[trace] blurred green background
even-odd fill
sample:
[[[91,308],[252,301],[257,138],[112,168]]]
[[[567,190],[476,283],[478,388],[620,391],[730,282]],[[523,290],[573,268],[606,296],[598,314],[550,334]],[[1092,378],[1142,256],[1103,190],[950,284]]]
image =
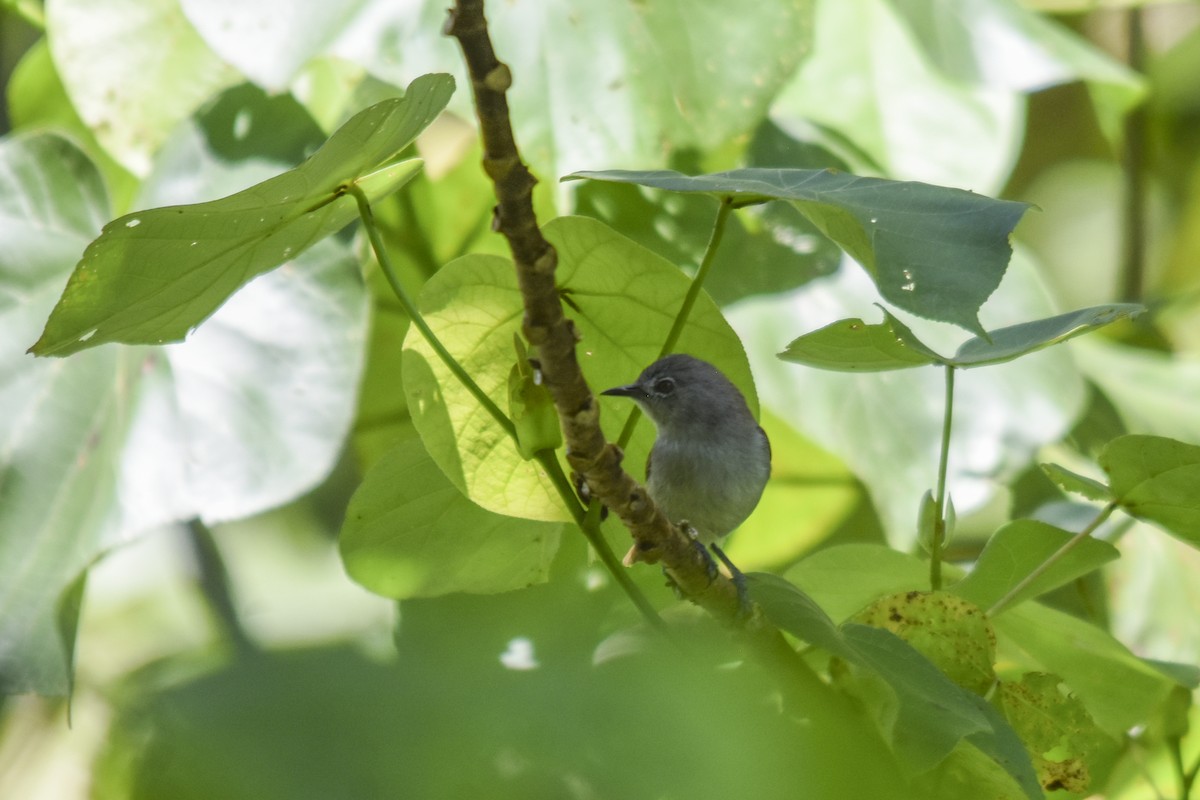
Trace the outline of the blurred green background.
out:
[[[678,607],[655,569],[635,569],[637,582],[694,637],[702,667],[646,644],[630,606],[568,528],[543,586],[498,595],[386,600],[348,579],[336,546],[343,513],[364,472],[412,428],[399,378],[399,351],[408,323],[373,272],[341,345],[357,353],[323,374],[346,411],[322,422],[315,455],[273,499],[221,495],[234,510],[208,526],[177,523],[114,530],[79,547],[89,569],[78,628],[72,700],[23,693],[5,698],[0,718],[0,798],[604,797],[765,796],[901,797],[898,768],[875,735],[831,693],[814,703],[800,742],[763,701],[763,679],[705,621]],[[1115,299],[1147,302],[1152,316],[1006,368],[963,377],[951,485],[962,518],[952,557],[969,562],[998,523],[1017,513],[1072,518],[1034,462],[1049,459],[1084,469],[1103,442],[1128,429],[1200,442],[1200,3],[806,0],[736,8],[720,3],[597,3],[494,3],[490,9],[499,55],[514,69],[513,114],[519,143],[538,176],[540,214],[594,214],[688,269],[703,249],[714,209],[708,201],[622,187],[556,183],[570,170],[611,168],[717,170],[744,164],[824,167],[950,185],[1037,204],[1019,226],[1011,274],[983,312],[988,328]],[[0,130],[14,137],[61,130],[97,164],[115,215],[140,206],[210,199],[294,164],[345,117],[425,71],[461,72],[453,44],[439,36],[445,4],[359,1],[256,3],[113,0],[0,3],[0,67],[7,93]],[[744,340],[775,451],[775,476],[758,511],[731,542],[730,553],[744,569],[782,569],[831,544],[881,541],[911,551],[918,497],[930,483],[941,413],[938,376],[819,376],[773,360],[788,339],[844,315],[878,318],[860,277],[796,213],[776,204],[738,214],[708,289]],[[467,252],[504,252],[489,226],[492,197],[478,166],[463,78],[449,114],[417,143],[427,174],[378,210],[406,281],[414,291],[444,263]],[[1051,598],[1054,605],[1100,621],[1145,658],[1200,663],[1200,555],[1143,525],[1121,530],[1121,558],[1098,579]],[[1155,797],[1143,773],[1168,786],[1166,754],[1156,750],[1143,765],[1123,761],[1106,797]],[[0,575],[21,573],[20,528],[0,528]],[[7,316],[5,367],[15,388],[28,342]],[[6,315],[24,296],[18,268],[1,260]],[[276,121],[238,139],[239,108]],[[942,345],[962,335],[928,323],[921,336]],[[361,243],[340,239],[341,256],[362,258]],[[623,551],[624,531],[609,521],[607,535]],[[38,499],[50,514],[59,486]]]

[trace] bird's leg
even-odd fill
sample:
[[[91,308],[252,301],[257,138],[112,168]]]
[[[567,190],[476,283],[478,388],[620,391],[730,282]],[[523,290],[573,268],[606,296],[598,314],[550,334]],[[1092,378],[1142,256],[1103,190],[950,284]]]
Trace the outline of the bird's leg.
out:
[[[737,592],[739,607],[739,618],[743,620],[748,619],[752,613],[752,605],[749,597],[746,576],[732,562],[716,542],[709,545],[712,550],[729,571],[731,580],[734,584]]]
[[[710,583],[716,579],[719,574],[719,570],[716,563],[713,559],[706,546],[700,541],[698,532],[687,520],[683,520],[678,524],[688,536],[696,549],[700,554],[705,563]]]

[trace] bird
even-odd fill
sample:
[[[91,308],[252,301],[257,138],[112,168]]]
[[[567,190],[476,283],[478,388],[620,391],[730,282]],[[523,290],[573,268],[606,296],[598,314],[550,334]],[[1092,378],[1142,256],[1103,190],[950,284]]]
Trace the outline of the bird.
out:
[[[674,524],[686,524],[702,548],[711,547],[739,584],[740,598],[744,590],[744,579],[717,543],[748,518],[759,502],[770,474],[771,451],[768,437],[751,412],[741,391],[714,365],[691,355],[679,353],[665,356],[646,367],[634,383],[601,391],[602,395],[632,398],[655,425],[656,437],[646,464],[646,490],[653,501]],[[706,557],[714,574],[717,568],[705,550]]]

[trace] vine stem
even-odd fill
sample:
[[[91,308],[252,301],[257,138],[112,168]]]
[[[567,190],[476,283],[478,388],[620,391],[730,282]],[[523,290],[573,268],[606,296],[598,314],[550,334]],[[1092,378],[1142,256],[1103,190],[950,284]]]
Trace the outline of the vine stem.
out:
[[[1116,501],[1111,501],[1103,507],[1097,515],[1087,526],[1065,543],[1040,564],[990,607],[986,612],[989,617],[997,614],[1007,606],[1023,591],[1050,568],[1096,531],[1111,515],[1117,507]]]
[[[692,279],[671,327],[657,357],[661,358],[672,352],[680,337],[705,281],[710,272],[723,237],[730,213],[733,209],[732,198],[726,196],[721,200],[706,248],[696,273]],[[617,441],[617,446],[623,449],[627,446],[641,417],[640,408],[635,404],[626,419]]]
[[[356,200],[364,228],[381,269],[402,307],[418,331],[443,363],[513,441],[517,439],[515,425],[445,347],[426,322],[400,281],[383,242],[368,198],[360,186],[352,183],[344,186],[342,190]],[[587,524],[586,516],[571,484],[552,450],[542,450],[535,454],[535,459],[546,472],[577,525],[599,556],[601,561],[651,626],[664,632],[666,627],[660,616],[621,564],[596,525]]]
[[[955,367],[948,364],[945,367],[945,390],[944,409],[935,502],[935,512],[934,533],[930,548],[930,583],[932,591],[939,591],[942,586],[942,557],[946,534],[946,488],[950,440],[952,428]]]

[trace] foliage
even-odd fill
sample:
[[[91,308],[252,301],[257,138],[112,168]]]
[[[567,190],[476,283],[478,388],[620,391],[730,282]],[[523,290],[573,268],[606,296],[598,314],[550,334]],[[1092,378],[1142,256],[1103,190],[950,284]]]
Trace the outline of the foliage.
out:
[[[12,129],[0,148],[0,689],[105,700],[112,719],[93,765],[93,797],[501,796],[701,796],[934,797],[1148,796],[1147,781],[1186,798],[1200,763],[1189,724],[1200,656],[1188,599],[1200,561],[1200,420],[1194,407],[1200,143],[1183,125],[1200,107],[1194,86],[1179,90],[1196,31],[1150,65],[1121,65],[1058,20],[1008,0],[778,0],[743,9],[716,2],[494,4],[488,11],[498,54],[514,75],[511,110],[518,145],[542,181],[533,199],[556,252],[558,295],[580,338],[576,355],[593,390],[628,382],[669,343],[716,363],[743,390],[774,442],[774,473],[759,510],[730,542],[729,555],[750,573],[750,596],[799,649],[799,668],[783,675],[739,649],[737,637],[676,599],[653,569],[611,570],[629,535],[576,497],[535,354],[521,339],[524,299],[512,260],[488,233],[492,198],[468,125],[472,103],[453,42],[437,36],[444,3],[332,2],[55,1],[2,6],[44,30],[15,67],[6,91]],[[340,637],[315,643],[252,630],[241,597],[264,585],[246,551],[276,510],[333,532],[345,575],[398,608],[393,653],[380,664]],[[207,649],[140,633],[141,651],[107,677],[92,658],[108,641],[96,579],[137,540],[184,522],[194,534],[211,524],[231,568],[200,558],[198,591],[227,633]],[[1162,182],[1150,190],[1178,223],[1167,227],[1133,181],[1125,228],[1155,246],[1129,249],[1122,284],[1087,305],[1051,288],[1057,275],[1087,274],[1088,265],[1055,259],[1078,235],[1069,206],[1026,211],[1058,164],[1043,125],[1085,91],[1090,110],[1070,116],[1085,156],[1115,173],[1114,153],[1128,145]],[[623,404],[600,398],[601,426],[637,479],[655,433]],[[1130,575],[1179,592],[1146,614]],[[0,755],[30,722],[10,711],[0,732]],[[294,532],[275,555],[305,550]]]

